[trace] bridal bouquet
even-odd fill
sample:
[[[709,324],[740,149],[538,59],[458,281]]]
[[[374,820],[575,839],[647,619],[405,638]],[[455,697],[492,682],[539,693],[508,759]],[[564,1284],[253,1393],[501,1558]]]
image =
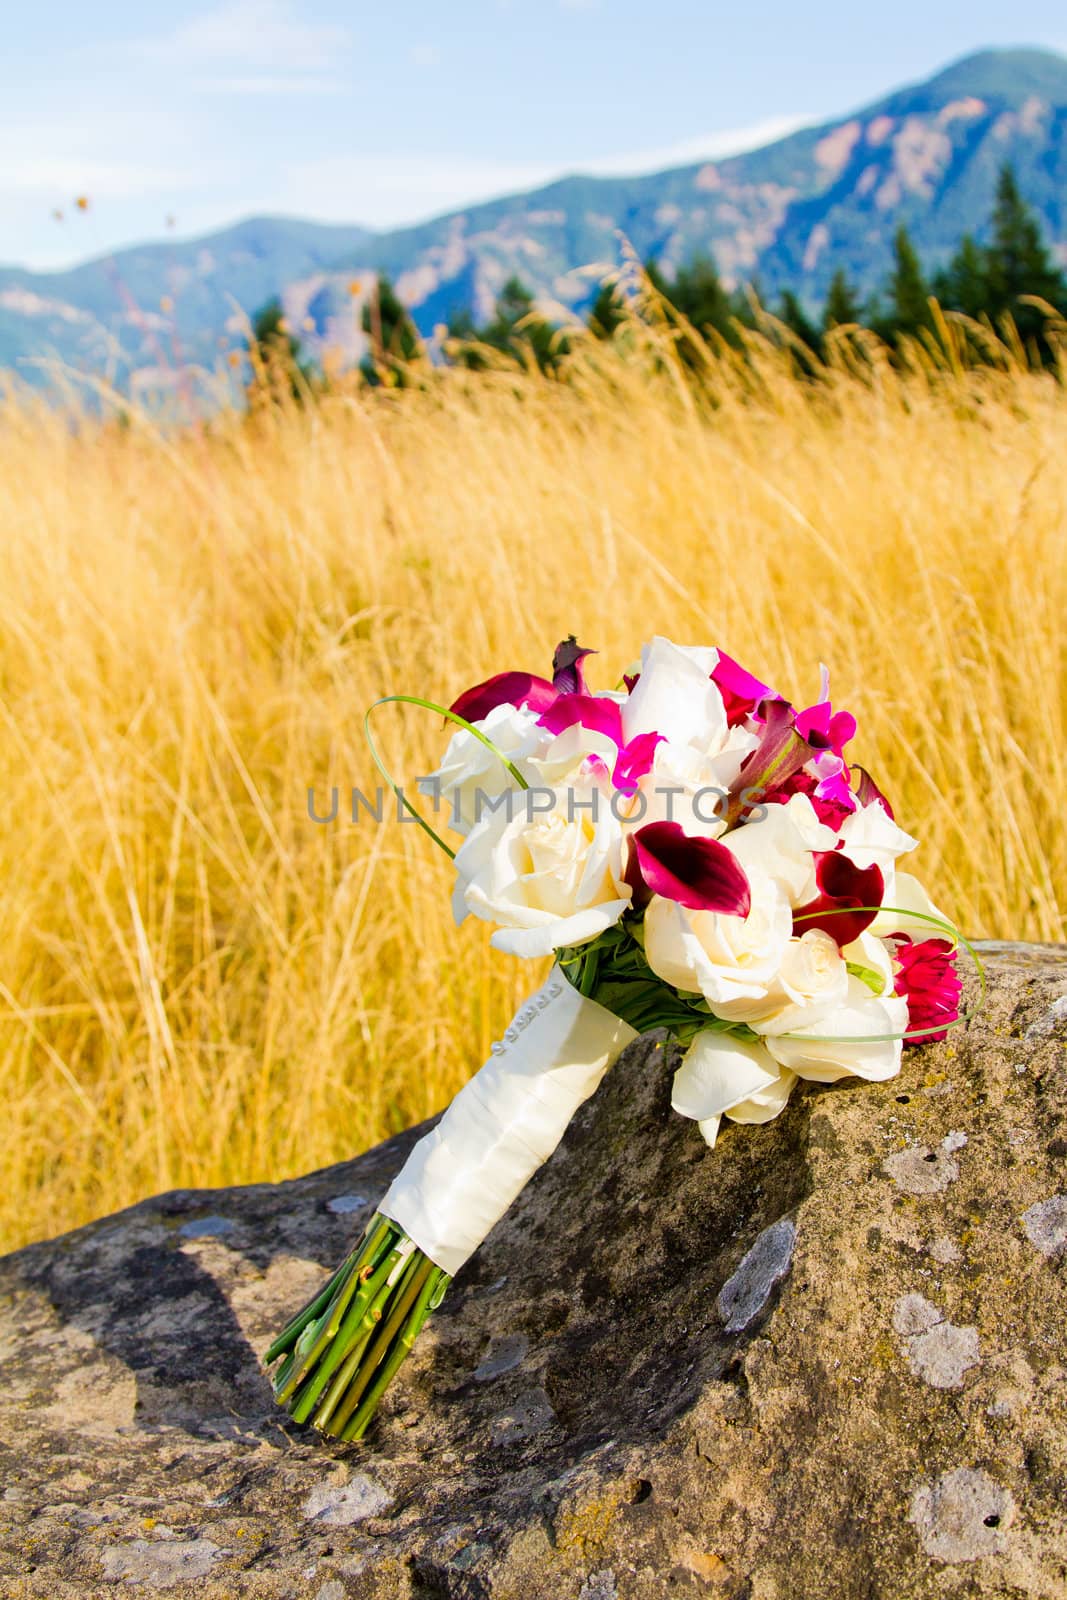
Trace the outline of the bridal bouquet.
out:
[[[353,1252],[268,1351],[276,1397],[294,1416],[346,1441],[361,1438],[382,1394],[451,1280],[558,1144],[570,1121],[626,1045],[644,1031],[664,1028],[685,1050],[673,1080],[672,1104],[714,1146],[722,1120],[760,1124],[779,1114],[799,1080],[888,1079],[899,1070],[903,1044],[940,1038],[960,1018],[959,935],[897,861],[916,846],[869,775],[846,758],[856,719],[831,705],[825,669],[818,703],[800,711],[721,651],[654,638],[616,690],[593,690],[585,682],[588,655],[571,637],[555,651],[552,680],[511,670],[466,691],[445,714],[455,728],[438,770],[418,783],[459,840],[454,856],[456,921],[472,914],[496,924],[492,945],[526,959],[555,958],[547,980],[523,1005],[488,1060],[413,1151]]]

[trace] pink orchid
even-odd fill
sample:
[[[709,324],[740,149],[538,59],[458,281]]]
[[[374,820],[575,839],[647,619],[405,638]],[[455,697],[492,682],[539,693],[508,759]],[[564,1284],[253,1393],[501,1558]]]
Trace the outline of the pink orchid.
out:
[[[711,674],[712,680],[720,690],[726,711],[728,727],[733,727],[745,721],[765,699],[776,700],[780,698],[773,690],[744,669],[730,656],[719,649],[717,663]]]
[[[603,735],[615,744],[618,752],[611,771],[611,782],[620,793],[631,794],[635,792],[641,779],[651,770],[657,745],[662,741],[663,735],[652,732],[638,734],[627,742],[624,737],[620,703],[603,696],[575,693],[560,697],[542,713],[538,720],[550,733],[560,734],[576,724]],[[595,755],[591,760],[601,769],[606,770],[605,763]]]

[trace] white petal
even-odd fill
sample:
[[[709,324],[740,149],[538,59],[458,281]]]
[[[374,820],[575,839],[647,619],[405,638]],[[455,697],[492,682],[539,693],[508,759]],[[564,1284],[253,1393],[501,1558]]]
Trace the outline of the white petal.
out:
[[[843,950],[842,955],[847,962],[860,965],[876,973],[883,981],[879,997],[892,995],[894,983],[893,952],[883,939],[874,935],[868,928],[854,941]]]
[[[924,920],[928,916],[936,917],[949,924],[949,920],[934,904],[919,881],[908,872],[896,872],[891,907],[882,911],[872,926],[871,932],[882,937],[899,932],[907,933],[915,940],[948,936],[947,932]],[[921,916],[909,917],[907,912],[919,912]]]
[[[772,1084],[729,1109],[725,1114],[733,1121],[743,1124],[761,1124],[771,1120],[779,1114],[785,1106],[793,1089],[798,1081],[796,1074],[783,1068],[778,1079]]]
[[[717,1116],[698,1120],[698,1126],[699,1130],[709,1147],[714,1149],[722,1119]]]
[[[701,1121],[715,1117],[754,1094],[769,1087],[780,1075],[778,1067],[763,1046],[709,1029],[696,1035],[673,1079],[672,1108],[681,1114]]]
[[[725,739],[727,728],[725,709],[720,692],[709,676],[716,659],[714,650],[707,651],[708,666],[699,652],[682,649],[663,638],[655,637],[643,652],[640,678],[623,706],[623,730],[627,741],[642,732],[658,732],[679,746],[694,742],[702,749],[713,747]]]
[[[494,948],[525,958],[532,958],[545,955],[556,949],[587,942],[618,921],[631,904],[629,898],[603,902],[566,918],[550,917],[545,913],[540,914],[544,920],[535,925],[500,927],[492,934],[490,942]]]
[[[844,819],[839,828],[844,852],[862,871],[875,864],[885,871],[899,856],[915,848],[918,842],[905,832],[892,820],[879,802],[873,800]]]
[[[817,889],[811,852],[833,850],[837,837],[834,830],[820,823],[808,796],[800,794],[792,797],[785,805],[773,804],[763,808],[763,815],[730,833],[722,840],[746,870],[757,869],[783,884],[793,906],[804,904],[815,895]]]
[[[875,998],[859,979],[850,978],[848,1002],[803,1028],[789,1029],[789,1037],[775,1032],[773,1023],[760,1028],[772,1057],[799,1076],[812,1081],[831,1082],[852,1074],[876,1082],[894,1076],[900,1067],[902,1036],[908,1025],[906,1001],[901,997]]]

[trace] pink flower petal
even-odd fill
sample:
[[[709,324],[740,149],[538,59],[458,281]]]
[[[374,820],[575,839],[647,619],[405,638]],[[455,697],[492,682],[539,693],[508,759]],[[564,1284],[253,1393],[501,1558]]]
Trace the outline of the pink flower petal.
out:
[[[620,747],[623,742],[621,711],[618,702],[601,696],[574,693],[558,695],[539,717],[540,724],[554,734],[558,734],[577,724],[596,732],[602,733]]]

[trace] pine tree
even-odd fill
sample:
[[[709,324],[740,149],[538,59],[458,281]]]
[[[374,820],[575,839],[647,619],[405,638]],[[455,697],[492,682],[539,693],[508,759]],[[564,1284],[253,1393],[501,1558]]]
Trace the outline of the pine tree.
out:
[[[934,282],[934,295],[945,309],[956,311],[974,319],[990,311],[991,293],[987,253],[977,242],[970,232],[963,236],[957,249],[946,268],[938,274]]]
[[[916,251],[905,226],[901,225],[897,231],[894,244],[894,269],[889,282],[890,306],[888,325],[884,330],[890,337],[913,336],[932,325],[928,299],[929,293]]]
[[[383,275],[378,278],[375,289],[363,307],[362,326],[370,341],[370,350],[359,367],[367,383],[405,387],[411,380],[411,364],[421,352],[421,342],[411,315],[398,297],[388,277]]]
[[[609,340],[616,330],[626,319],[625,308],[618,294],[617,284],[609,280],[602,285],[590,308],[587,319],[589,328],[596,337]]]
[[[1023,340],[1040,337],[1044,324],[1043,315],[1037,308],[1020,304],[1020,296],[1037,296],[1062,310],[1067,309],[1067,284],[1062,273],[1055,267],[1043,238],[1038,220],[1020,193],[1014,171],[1010,164],[1005,164],[1000,173],[992,219],[992,242],[985,256],[988,287],[988,310],[993,318],[1007,314],[1013,317]]]
[[[551,324],[536,311],[534,297],[518,277],[513,275],[505,284],[497,300],[493,318],[480,335],[484,343],[523,359],[530,352],[541,370],[553,369],[567,349],[567,340],[556,333]]]
[[[252,378],[246,394],[251,405],[285,393],[300,402],[307,397],[311,375],[310,368],[301,359],[301,343],[291,332],[280,300],[274,296],[254,314],[248,347],[252,370]]]
[[[835,327],[859,324],[862,318],[862,309],[857,292],[851,283],[844,268],[838,268],[832,278],[823,312],[822,323],[823,331],[827,332]]]
[[[643,269],[651,289],[669,302],[671,301],[672,292],[671,287],[656,257],[650,257],[644,262]]]
[[[701,334],[711,329],[731,339],[736,337],[733,321],[739,308],[723,285],[714,262],[710,255],[700,254],[693,258],[689,265],[679,269],[673,284],[667,292],[672,303],[692,324]]]
[[[794,335],[814,352],[818,351],[821,343],[818,330],[808,316],[794,291],[787,289],[782,293],[778,317]]]

